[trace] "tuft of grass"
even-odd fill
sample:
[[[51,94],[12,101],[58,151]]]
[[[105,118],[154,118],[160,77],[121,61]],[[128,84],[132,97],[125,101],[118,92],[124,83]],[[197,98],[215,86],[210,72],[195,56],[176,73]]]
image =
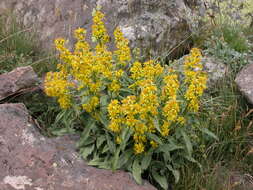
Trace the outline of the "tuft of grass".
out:
[[[14,16],[10,15],[0,16],[0,74],[8,72],[18,67],[31,65],[35,71],[39,76],[43,77],[46,72],[50,71],[55,70],[58,61],[55,57],[55,53],[49,53],[41,52],[38,47],[38,41],[35,33],[32,28],[26,28],[16,21]],[[34,91],[25,91],[17,96],[10,97],[4,102],[0,102],[1,103],[10,103],[23,102],[26,106],[28,108],[29,112],[37,122],[38,126],[45,135],[50,135],[47,129],[47,127],[51,126],[54,121],[57,114],[60,111],[55,101],[51,98],[46,97],[41,89],[42,88],[38,86],[34,88]]]
[[[196,47],[201,47],[206,54],[217,58],[225,63],[229,68],[229,72],[227,76],[206,92],[205,99],[200,116],[202,120],[201,124],[210,130],[219,137],[218,141],[213,142],[205,138],[200,139],[202,146],[195,151],[195,158],[201,162],[202,170],[190,165],[185,166],[182,172],[182,179],[179,183],[174,185],[174,189],[179,190],[191,189],[198,190],[244,190],[253,189],[253,187],[248,185],[242,177],[237,182],[230,181],[233,177],[234,173],[239,173],[250,178],[252,184],[253,164],[253,149],[253,106],[249,104],[239,91],[234,81],[237,73],[247,64],[253,59],[253,33],[252,26],[241,25],[240,22],[234,22],[225,19],[226,15],[221,15],[223,19],[216,20],[211,23],[206,23],[206,26],[192,38]]]
[[[39,44],[36,33],[32,27],[28,28],[23,26],[22,24],[18,23],[13,15],[4,15],[0,17],[0,74],[11,71],[15,68],[22,66],[26,66],[31,65],[38,74],[42,75],[47,72],[55,69],[57,62],[55,58],[55,54],[53,52],[51,53],[42,52],[39,48]]]
[[[201,190],[232,190],[229,177],[231,172],[236,171],[245,174],[253,174],[253,162],[252,155],[248,153],[253,146],[253,129],[252,125],[253,113],[253,109],[247,103],[246,99],[243,98],[238,91],[234,82],[234,75],[230,75],[206,93],[201,114],[200,115],[202,119],[201,124],[213,132],[218,136],[219,141],[214,142],[207,138],[200,139],[202,147],[195,151],[195,156],[200,162],[202,166],[202,171],[191,165],[186,166],[182,173],[182,177],[180,183],[175,185],[175,189],[180,190],[188,189]]]

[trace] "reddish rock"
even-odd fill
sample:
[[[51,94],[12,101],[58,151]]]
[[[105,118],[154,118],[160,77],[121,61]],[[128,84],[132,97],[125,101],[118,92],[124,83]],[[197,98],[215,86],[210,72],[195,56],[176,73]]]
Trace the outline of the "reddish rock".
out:
[[[8,73],[3,73],[5,74],[0,75],[0,100],[1,100],[9,96],[19,92],[21,90],[27,89],[28,88],[35,87],[36,85],[39,81],[39,79],[31,66],[27,66],[25,67],[19,67],[12,71]]]
[[[240,71],[236,77],[235,81],[238,87],[241,92],[248,100],[252,105],[253,103],[253,63],[252,63],[248,65],[247,65]]]
[[[3,190],[152,190],[156,189],[146,182],[143,186],[137,185],[127,172],[120,171],[112,172],[112,171],[94,168],[87,165],[74,150],[76,137],[72,136],[66,136],[54,139],[51,139],[41,136],[34,125],[30,122],[28,112],[23,104],[2,104],[0,107],[0,189]]]

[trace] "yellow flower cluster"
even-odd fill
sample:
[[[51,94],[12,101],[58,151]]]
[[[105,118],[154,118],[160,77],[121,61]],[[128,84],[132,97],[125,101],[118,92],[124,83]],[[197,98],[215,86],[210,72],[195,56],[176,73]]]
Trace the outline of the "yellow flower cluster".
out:
[[[189,101],[188,109],[196,113],[199,109],[199,97],[202,96],[203,92],[206,88],[207,76],[205,72],[203,72],[203,67],[201,63],[201,53],[199,49],[195,48],[193,48],[190,53],[190,55],[186,56],[184,64],[184,68],[185,82],[188,86],[188,88],[185,94],[185,98]]]
[[[137,81],[145,79],[151,79],[153,80],[158,77],[164,72],[164,68],[159,64],[155,64],[153,60],[151,60],[144,63],[143,64],[137,61],[133,63],[133,64],[130,70],[131,72],[131,78]]]
[[[132,58],[131,57],[131,53],[128,43],[129,45],[129,40],[123,37],[123,34],[119,28],[115,28],[117,29],[114,32],[115,40],[115,44],[117,48],[118,49],[114,52],[117,57],[117,64],[124,66],[126,66],[128,62],[129,63]]]
[[[107,43],[108,41],[109,43],[109,35],[108,35],[103,21],[104,15],[101,11],[97,10],[94,10],[93,15],[93,22],[94,24],[92,26],[92,35],[94,39],[102,45]]]
[[[119,81],[125,71],[121,70],[117,65],[129,62],[131,58],[130,54],[130,50],[128,46],[128,40],[123,37],[123,35],[119,29],[115,29],[115,40],[118,48],[115,52],[115,55],[110,51],[107,50],[106,42],[109,42],[109,37],[103,22],[104,14],[97,10],[93,14],[92,34],[94,39],[98,42],[94,49],[94,51],[86,41],[86,30],[82,28],[79,28],[74,31],[74,36],[77,40],[73,53],[65,47],[66,41],[61,38],[55,40],[56,49],[60,52],[60,59],[65,63],[59,64],[57,68],[60,72],[50,73],[46,76],[45,87],[47,95],[57,97],[61,107],[65,109],[71,107],[69,87],[74,83],[77,91],[85,91],[82,96],[90,96],[92,97],[88,103],[83,104],[79,104],[81,108],[88,112],[93,112],[96,107],[98,106],[100,97],[100,89],[105,86],[111,91],[117,93],[121,87]],[[114,65],[113,56],[117,56],[121,63]],[[80,100],[82,97],[79,97]]]
[[[161,132],[162,136],[168,136],[170,130],[170,126],[172,122],[174,122],[178,119],[178,115],[180,110],[180,107],[177,98],[177,94],[180,86],[179,83],[177,74],[173,74],[173,72],[172,70],[171,72],[172,74],[170,74],[164,77],[164,82],[165,84],[163,88],[163,94],[162,98],[165,100],[165,104],[163,108],[163,115],[165,118],[165,119],[161,128]]]
[[[66,109],[70,107],[71,105],[71,97],[69,89],[69,87],[73,86],[73,84],[69,83],[65,78],[61,72],[53,72],[55,73],[50,72],[48,73],[47,73],[45,81],[45,91],[48,96],[57,97],[59,97],[58,102],[60,104],[61,108]]]
[[[98,106],[99,102],[99,98],[95,96],[93,96],[89,101],[88,103],[82,105],[83,109],[87,111],[87,112],[91,112],[95,110],[94,109]]]
[[[106,95],[110,98],[110,102],[107,107],[108,115],[110,121],[108,127],[115,135],[115,143],[119,144],[124,140],[122,134],[124,128],[130,129],[132,135],[133,147],[135,153],[140,154],[149,148],[156,148],[160,145],[153,139],[149,136],[155,135],[161,140],[166,139],[171,132],[174,123],[183,125],[185,122],[185,118],[182,114],[183,107],[178,99],[183,98],[179,95],[180,83],[178,77],[175,71],[166,69],[159,64],[152,60],[142,63],[137,61],[131,64],[132,58],[128,40],[124,38],[122,33],[118,27],[114,32],[116,49],[114,52],[108,50],[106,43],[109,42],[109,37],[103,22],[104,15],[98,10],[94,10],[93,17],[92,35],[97,46],[91,47],[86,40],[86,30],[82,28],[75,29],[74,36],[77,40],[73,52],[65,47],[66,41],[62,38],[55,40],[56,49],[60,52],[60,59],[64,62],[57,66],[58,72],[51,72],[46,75],[45,84],[45,90],[46,94],[57,98],[61,108],[66,109],[70,108],[73,103],[81,109],[89,113],[91,117],[99,120],[101,98],[102,94]],[[184,67],[185,83],[188,87],[184,96],[189,103],[188,108],[192,111],[198,111],[199,103],[199,99],[206,87],[206,75],[202,71],[202,66],[200,62],[201,55],[199,49],[193,49],[190,55],[186,58]],[[125,70],[130,66],[129,72]],[[128,92],[127,96],[124,92]]]
[[[128,127],[134,132],[133,137],[134,143],[135,141],[134,147],[135,153],[138,154],[144,152],[145,148],[145,144],[147,140],[145,133],[150,132],[154,132],[155,128],[153,122],[153,117],[158,114],[158,109],[157,111],[158,103],[157,90],[155,85],[149,82],[151,81],[146,81],[142,83],[144,84],[143,89],[139,97],[133,96],[128,96],[120,102],[118,100],[114,100],[110,103],[108,107],[108,111],[110,119],[110,123],[109,128],[112,131],[116,133],[120,133],[123,127]]]
[[[124,127],[131,129],[133,133],[134,149],[135,153],[138,154],[143,153],[148,146],[148,142],[153,149],[159,146],[157,142],[148,139],[146,134],[151,133],[166,138],[170,133],[172,124],[177,123],[181,125],[185,124],[186,120],[181,114],[181,107],[178,94],[179,94],[180,84],[178,76],[174,70],[165,70],[160,64],[156,64],[151,60],[144,63],[134,62],[130,70],[130,78],[132,78],[134,82],[128,87],[130,88],[134,87],[137,89],[135,95],[128,96],[121,101],[116,100],[112,100],[108,107],[108,111],[110,119],[109,129],[119,135]],[[196,106],[205,88],[206,76],[204,72],[202,72],[202,66],[200,63],[200,51],[197,49],[193,49],[185,62],[185,83],[188,84],[188,88],[184,97],[189,101],[189,107],[191,111],[197,111]]]
[[[175,121],[178,117],[179,109],[179,105],[176,99],[177,95],[177,91],[179,87],[179,82],[176,74],[170,74],[163,79],[164,85],[162,92],[163,93],[159,93],[156,82],[159,76],[161,76],[164,72],[164,68],[159,64],[155,64],[153,60],[142,63],[136,61],[130,69],[131,73],[130,77],[135,81],[133,85],[140,90],[139,95],[128,96],[120,102],[118,100],[114,100],[109,104],[108,109],[109,116],[111,121],[109,127],[109,129],[116,133],[120,133],[123,127],[130,128],[133,132],[134,147],[133,147],[136,154],[139,154],[145,151],[145,147],[147,146],[147,133],[152,133],[156,134],[159,133],[163,136],[167,136],[169,133],[169,123]],[[159,118],[159,109],[163,106],[161,100],[165,101],[165,105],[162,110],[162,114],[165,119],[160,131],[155,126],[154,122],[154,118]],[[155,148],[159,145],[153,140],[149,140],[151,147]]]

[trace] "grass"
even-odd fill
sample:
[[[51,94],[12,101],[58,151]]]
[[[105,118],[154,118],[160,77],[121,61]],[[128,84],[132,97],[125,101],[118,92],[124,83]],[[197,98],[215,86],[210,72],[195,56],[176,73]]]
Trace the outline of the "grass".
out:
[[[219,190],[227,189],[223,186],[228,186],[228,177],[233,171],[251,174],[253,173],[253,155],[247,154],[253,145],[253,130],[250,122],[252,118],[251,108],[248,105],[246,101],[238,92],[234,83],[234,77],[230,76],[222,81],[212,89],[210,94],[206,94],[204,105],[201,115],[202,119],[202,124],[211,130],[219,137],[219,141],[212,143],[207,140],[209,139],[202,139],[202,143],[204,147],[204,151],[196,151],[196,156],[198,160],[200,160],[204,170],[201,171],[192,166],[187,166],[183,172],[181,183],[175,186],[175,189],[193,189]],[[227,190],[231,190],[229,187]]]
[[[54,69],[57,61],[53,53],[51,55],[45,52],[41,52],[39,48],[39,44],[37,40],[35,31],[33,31],[33,28],[28,28],[24,27],[16,21],[14,17],[9,17],[6,15],[0,16],[0,73],[7,72],[17,67],[21,66],[25,66],[32,65],[35,71],[40,75],[46,72]]]
[[[7,16],[0,16],[0,74],[8,72],[18,67],[23,66],[32,66],[35,71],[38,75],[42,77],[46,72],[54,70],[56,66],[57,62],[53,53],[49,54],[39,51],[38,42],[36,38],[36,34],[32,28],[26,28],[21,25],[17,23],[14,17],[9,17],[8,16],[9,20],[7,20]],[[54,119],[59,111],[58,106],[55,101],[50,98],[46,97],[40,88],[36,88],[35,87],[36,91],[25,91],[22,95],[11,97],[6,100],[0,103],[8,103],[23,102],[28,109],[30,114],[37,120],[44,134],[49,135],[48,131],[46,130],[46,126],[50,126],[54,121]]]
[[[234,82],[235,77],[242,67],[246,65],[253,56],[249,51],[253,49],[248,42],[253,42],[253,32],[252,28],[242,28],[237,25],[221,24],[217,26],[210,28],[194,38],[195,45],[203,48],[207,54],[218,58],[229,66],[231,72],[225,79],[220,81],[205,94],[202,110],[200,114],[201,124],[207,127],[219,137],[219,141],[214,142],[207,138],[200,139],[202,146],[195,150],[195,157],[199,160],[202,165],[202,170],[196,168],[196,165],[187,165],[181,172],[181,179],[179,183],[173,185],[173,189],[180,190],[222,190],[243,189],[242,181],[238,184],[230,183],[230,177],[236,172],[243,174],[253,174],[253,154],[249,153],[253,146],[253,128],[252,124],[253,118],[253,108],[240,94]],[[0,17],[0,74],[10,71],[19,66],[32,65],[36,72],[41,76],[48,71],[54,70],[57,60],[51,58],[53,55],[44,54],[39,51],[36,39],[36,35],[26,35],[31,29],[22,27],[14,20],[7,25],[4,17]],[[55,119],[60,110],[54,100],[45,96],[40,90],[36,92],[29,92],[20,97],[12,97],[5,102],[24,102],[30,113],[39,123],[41,130],[47,135],[51,135],[47,129],[54,126]]]
[[[229,75],[219,82],[213,87],[207,91],[204,98],[202,111],[200,115],[202,119],[202,125],[207,127],[219,137],[219,141],[213,142],[208,139],[202,139],[202,147],[195,151],[195,156],[201,163],[203,167],[201,171],[190,164],[183,169],[180,183],[173,186],[177,190],[191,189],[194,190],[246,190],[253,188],[253,157],[252,151],[253,149],[253,106],[249,105],[247,101],[238,90],[234,81],[237,73],[253,58],[252,47],[253,38],[252,37],[253,31],[252,27],[247,27],[234,23],[215,22],[218,25],[209,25],[205,31],[200,31],[199,36],[194,36],[195,46],[201,47],[207,55],[218,58],[229,67]],[[232,181],[239,172],[240,176],[236,181]],[[248,180],[244,180],[244,176],[248,176]]]

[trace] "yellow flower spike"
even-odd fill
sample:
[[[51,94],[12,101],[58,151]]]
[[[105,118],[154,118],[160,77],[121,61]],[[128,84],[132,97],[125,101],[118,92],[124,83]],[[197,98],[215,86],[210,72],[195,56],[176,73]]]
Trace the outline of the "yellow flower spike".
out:
[[[171,99],[169,100],[168,100],[163,108],[163,114],[167,119],[169,121],[175,121],[177,119],[179,111],[180,111],[180,107],[177,100],[175,99]]]
[[[99,104],[99,98],[97,96],[93,96],[89,101],[88,103],[82,105],[82,108],[86,111],[90,113],[94,111],[94,110]]]
[[[163,137],[168,136],[170,131],[170,125],[172,124],[166,121],[163,121],[163,125],[161,127],[161,134]]]
[[[117,120],[111,120],[111,121],[108,127],[110,130],[116,133],[119,133],[121,129],[120,124]]]
[[[66,95],[65,96],[61,96],[58,100],[58,104],[59,103],[61,108],[63,109],[67,109],[70,108],[71,104],[70,97]]]
[[[184,125],[186,123],[186,119],[183,117],[181,116],[177,118],[177,122],[182,125]]]
[[[119,81],[113,80],[111,84],[109,85],[109,89],[113,92],[118,92],[119,91],[121,87],[119,83],[117,82]]]
[[[186,57],[184,65],[185,82],[188,86],[188,88],[184,95],[186,100],[190,103],[188,103],[188,108],[189,110],[194,112],[198,112],[199,108],[199,98],[203,93],[206,88],[207,77],[206,73],[202,71],[203,67],[201,63],[201,53],[199,49],[195,48],[193,48],[188,56]]]
[[[131,51],[128,44],[129,44],[129,40],[124,37],[122,32],[121,31],[119,27],[117,27],[114,32],[115,42],[115,43],[117,50],[114,52],[117,56],[118,60],[117,64],[119,65],[126,66],[128,62],[132,59],[131,56]]]
[[[84,28],[79,28],[74,31],[74,36],[77,40],[81,41],[85,39],[86,31]]]
[[[107,31],[104,25],[103,21],[104,15],[101,11],[97,10],[95,10],[93,18],[92,33],[92,37],[102,45],[103,45],[109,42],[109,37],[107,33]]]

